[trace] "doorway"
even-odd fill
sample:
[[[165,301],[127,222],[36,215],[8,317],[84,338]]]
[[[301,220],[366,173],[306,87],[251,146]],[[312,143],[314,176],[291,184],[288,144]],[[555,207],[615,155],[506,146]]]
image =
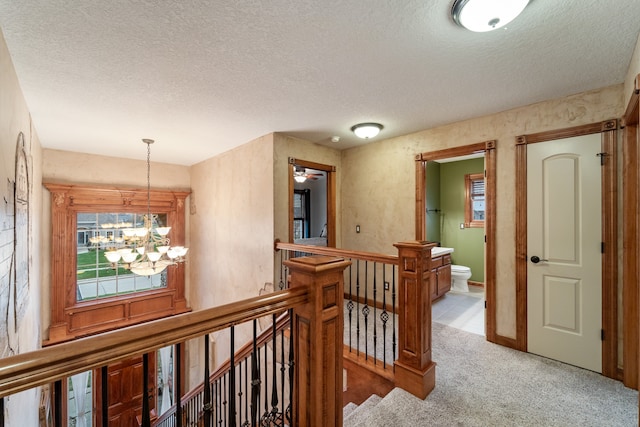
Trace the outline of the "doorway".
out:
[[[538,330],[542,327],[547,332],[564,330],[571,335],[578,335],[578,329],[596,339],[596,349],[601,349],[601,370],[603,375],[613,378],[617,376],[617,201],[615,141],[617,122],[613,120],[600,123],[518,137],[516,148],[516,269],[516,347],[523,351],[541,352],[539,340],[529,333],[529,328]],[[566,267],[570,262],[561,260],[556,246],[550,246],[554,240],[547,238],[541,253],[533,253],[534,248],[529,244],[536,234],[542,233],[539,222],[545,218],[540,212],[534,216],[528,215],[529,205],[541,204],[534,192],[530,191],[536,179],[529,171],[528,157],[538,152],[538,147],[528,154],[528,145],[542,143],[549,147],[562,144],[566,139],[595,135],[594,147],[589,154],[597,165],[595,176],[601,190],[590,195],[591,188],[583,188],[586,198],[596,199],[596,205],[588,208],[599,210],[600,221],[595,226],[595,244],[597,248],[598,275],[596,286],[601,297],[596,315],[601,326],[585,325],[581,319],[593,313],[583,312],[587,309],[567,301],[571,310],[564,304],[559,308],[554,308],[554,301],[561,297],[577,300],[583,297],[581,289],[584,285],[567,272],[554,272],[550,268],[555,265]],[[580,164],[577,155],[570,154],[567,147],[550,156],[545,167],[548,181],[553,173],[560,174],[554,181],[563,181],[553,188],[564,186],[582,173],[576,167],[574,173],[568,174],[568,166]],[[554,222],[567,213],[565,206],[562,213],[556,213],[553,217]],[[545,210],[553,209],[550,201],[544,199]],[[565,361],[562,356],[549,353],[549,357]],[[593,140],[594,136],[586,139],[577,139],[581,144]],[[582,227],[581,223],[570,226],[572,231]],[[557,168],[551,164],[556,161],[563,164]],[[567,362],[580,366],[577,360]],[[548,215],[545,227],[550,227]],[[569,245],[563,249],[566,256]],[[571,209],[577,206],[577,198]],[[552,338],[546,337],[541,344]],[[565,232],[567,226],[560,226]],[[600,371],[599,367],[589,369]],[[576,330],[570,331],[572,324]],[[571,223],[576,222],[566,218]]]
[[[289,242],[319,246],[336,247],[336,235],[335,231],[336,225],[336,166],[328,165],[289,157]]]
[[[484,327],[485,335],[490,342],[497,342],[501,339],[496,333],[495,280],[495,248],[496,202],[495,183],[496,177],[495,154],[495,141],[489,141],[469,145],[420,154],[416,156],[416,240],[433,240],[427,231],[427,215],[432,215],[436,212],[427,212],[427,162],[445,159],[455,159],[471,156],[484,155],[485,185],[484,241],[484,266],[485,306]]]

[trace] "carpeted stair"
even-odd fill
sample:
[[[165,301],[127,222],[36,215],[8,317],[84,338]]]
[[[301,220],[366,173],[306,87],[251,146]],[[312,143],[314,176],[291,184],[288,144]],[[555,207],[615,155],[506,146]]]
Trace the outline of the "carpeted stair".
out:
[[[373,394],[365,401],[360,406],[350,402],[343,409],[343,427],[351,427],[366,424],[362,424],[373,412],[374,408],[383,400],[380,396]]]

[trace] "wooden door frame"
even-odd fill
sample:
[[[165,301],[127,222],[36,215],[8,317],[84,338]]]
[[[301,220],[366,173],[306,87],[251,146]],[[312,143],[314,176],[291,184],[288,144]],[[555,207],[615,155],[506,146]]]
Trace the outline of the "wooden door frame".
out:
[[[527,243],[527,145],[542,142],[597,133],[603,134],[601,146],[604,162],[601,172],[602,192],[602,240],[604,244],[604,251],[602,259],[602,322],[603,337],[602,344],[602,375],[617,379],[618,340],[617,321],[617,261],[617,163],[616,141],[618,124],[616,119],[586,125],[519,136],[516,139],[516,204],[515,243],[516,260],[515,264],[516,276],[516,349],[528,352],[527,333],[527,270],[528,266]]]
[[[421,241],[427,239],[426,232],[426,161],[436,160],[461,156],[484,152],[485,172],[485,265],[485,334],[488,341],[505,345],[503,337],[498,336],[496,332],[496,197],[496,140],[491,140],[474,144],[435,151],[422,153],[415,156],[415,178],[416,184],[415,201],[415,232],[416,240]]]
[[[634,90],[632,94],[622,121],[623,135],[623,171],[622,176],[623,198],[623,211],[622,215],[623,227],[623,294],[622,298],[623,304],[623,368],[622,377],[624,385],[637,390],[640,384],[639,336],[640,332],[639,299],[640,263],[639,254],[640,244],[639,240],[640,226],[638,220],[640,213],[639,196],[640,176],[639,170],[640,164],[640,152],[638,148],[639,137],[638,128],[640,120],[640,74],[635,79]]]
[[[289,165],[289,228],[289,236],[288,241],[293,244],[294,198],[294,190],[295,186],[294,175],[294,168],[296,165],[326,172],[327,186],[327,247],[336,247],[336,167],[332,165],[328,165],[289,157],[288,161]]]

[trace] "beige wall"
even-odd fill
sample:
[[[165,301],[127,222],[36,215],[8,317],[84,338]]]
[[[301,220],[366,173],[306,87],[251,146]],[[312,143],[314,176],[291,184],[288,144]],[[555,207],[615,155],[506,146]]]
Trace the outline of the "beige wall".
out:
[[[274,233],[273,176],[273,135],[266,135],[223,154],[197,164],[191,167],[191,183],[192,193],[190,222],[192,232],[189,256],[191,268],[190,276],[192,285],[188,298],[194,310],[212,307],[256,296],[266,283],[273,281],[273,239]],[[228,331],[212,334],[213,357],[212,368],[229,358]],[[201,381],[202,342],[198,341],[196,346],[190,346],[189,363],[189,384],[194,385]],[[249,329],[246,325],[236,329],[236,342],[243,344],[249,339]]]
[[[635,80],[640,72],[640,33],[629,65],[629,66],[624,85],[624,106],[626,107],[635,88]]]
[[[275,232],[274,236],[284,242],[288,242],[289,236],[289,167],[288,158],[293,158],[322,164],[336,166],[336,187],[337,201],[336,235],[337,247],[342,247],[340,236],[341,223],[339,214],[341,209],[339,196],[341,191],[342,174],[341,159],[341,152],[335,149],[277,133],[274,136],[274,143],[273,162],[275,187],[273,188],[274,198],[274,226]]]
[[[3,37],[0,32],[0,233],[0,317],[2,325],[0,329],[0,357],[5,357],[14,353],[22,353],[40,348],[40,292],[42,256],[39,249],[42,235],[40,221],[42,209],[41,176],[41,150],[38,136],[31,124],[31,118]],[[18,326],[17,342],[12,341],[12,349],[8,347],[7,323],[6,325],[10,281],[11,257],[14,245],[13,222],[13,185],[15,177],[16,145],[19,132],[24,134],[25,148],[30,166],[29,183],[29,271],[28,276],[29,286],[26,310]],[[38,425],[38,416],[37,407],[40,389],[33,389],[10,397],[5,402],[5,422],[9,425]]]
[[[623,110],[623,84],[614,86],[555,100],[547,101],[500,113],[456,123],[351,149],[344,152],[342,160],[342,246],[348,249],[372,251],[394,254],[394,249],[391,245],[395,242],[415,239],[415,199],[414,156],[419,153],[471,144],[488,140],[497,140],[497,313],[497,334],[515,339],[516,332],[515,279],[515,148],[515,137],[519,135],[586,124],[621,116]],[[361,234],[355,234],[355,224],[360,224]]]

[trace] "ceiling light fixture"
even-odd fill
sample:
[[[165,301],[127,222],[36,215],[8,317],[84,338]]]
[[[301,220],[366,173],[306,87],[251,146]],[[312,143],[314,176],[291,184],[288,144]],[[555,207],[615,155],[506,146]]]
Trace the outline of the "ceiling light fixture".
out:
[[[305,182],[307,178],[306,175],[306,170],[304,167],[294,166],[294,180],[299,183],[301,183]]]
[[[378,123],[362,123],[352,126],[351,129],[355,135],[363,139],[369,139],[377,136],[379,132],[383,129],[382,125]]]
[[[452,7],[451,14],[455,23],[468,29],[475,32],[485,32],[497,29],[506,25],[518,16],[522,12],[529,2],[529,0],[455,0]]]
[[[119,262],[126,269],[137,275],[148,276],[160,273],[165,270],[167,266],[174,265],[179,262],[183,262],[188,249],[182,246],[169,247],[170,241],[168,237],[171,227],[159,227],[153,228],[157,221],[157,215],[152,215],[150,207],[150,145],[155,142],[149,138],[141,140],[147,145],[147,212],[143,217],[143,227],[132,228],[130,224],[125,228],[121,228],[121,238],[117,239],[119,246],[108,248],[104,255],[112,265],[112,268],[117,268]],[[120,228],[115,225],[109,224],[113,227]]]

